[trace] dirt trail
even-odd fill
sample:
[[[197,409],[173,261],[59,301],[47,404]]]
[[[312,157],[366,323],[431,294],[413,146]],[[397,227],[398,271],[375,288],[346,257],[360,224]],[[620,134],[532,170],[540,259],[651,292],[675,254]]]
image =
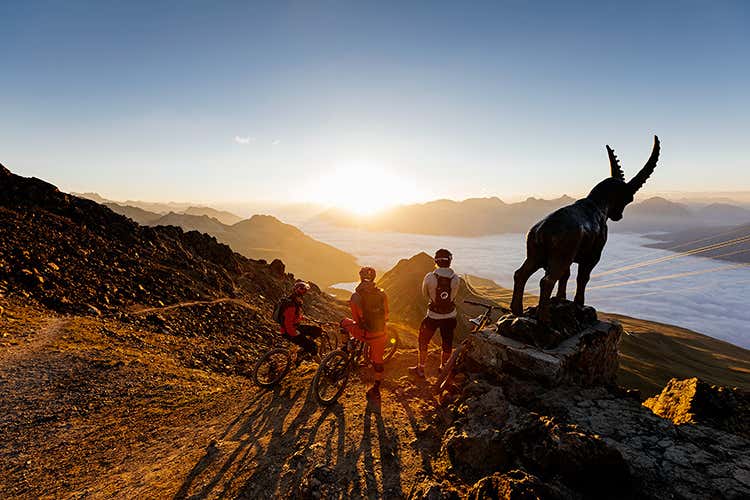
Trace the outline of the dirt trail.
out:
[[[135,307],[129,312],[136,314],[144,314],[171,310],[186,307],[200,306],[207,305],[212,305],[220,303],[233,303],[244,307],[251,308],[247,303],[239,299],[224,297],[211,300],[199,301],[190,301],[177,303],[159,307]]]
[[[291,372],[274,390],[259,390],[246,378],[181,367],[174,352],[184,348],[166,342],[191,342],[165,335],[129,330],[123,325],[90,318],[37,317],[30,324],[44,325],[27,340],[0,351],[0,428],[0,488],[7,498],[89,496],[94,498],[125,497],[192,498],[273,498],[298,493],[315,475],[329,485],[328,493],[335,497],[404,498],[423,475],[443,466],[438,461],[440,421],[436,398],[427,383],[415,384],[406,377],[406,367],[414,363],[414,350],[400,351],[387,366],[381,406],[368,404],[364,393],[371,383],[369,369],[353,377],[339,404],[322,409],[308,390],[317,365],[307,362]]]
[[[10,345],[6,349],[0,350],[0,369],[17,363],[20,358],[26,357],[32,355],[36,351],[53,342],[56,338],[60,336],[64,329],[69,323],[69,319],[52,317],[46,320],[45,326],[36,330],[33,334],[25,339],[25,342],[19,342],[14,345]]]
[[[366,372],[354,378],[338,404],[328,408],[319,407],[309,389],[316,365],[304,364],[272,391],[254,391],[247,406],[215,439],[181,485],[177,497],[220,497],[275,498],[299,490],[312,470],[332,484],[330,493],[340,497],[395,498],[406,496],[423,475],[434,469],[440,442],[435,421],[431,421],[437,402],[430,386],[419,387],[404,379],[407,365],[414,362],[415,351],[400,352],[389,365],[381,405],[367,403],[364,393],[371,382]]]

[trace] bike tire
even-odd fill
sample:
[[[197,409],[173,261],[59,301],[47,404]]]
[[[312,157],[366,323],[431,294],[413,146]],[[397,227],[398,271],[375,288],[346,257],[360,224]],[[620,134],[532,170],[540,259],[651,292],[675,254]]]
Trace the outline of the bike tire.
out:
[[[282,380],[290,370],[292,363],[291,356],[288,350],[283,348],[276,348],[268,351],[257,361],[253,369],[252,376],[253,380],[258,387],[267,388],[272,387]],[[270,375],[265,374],[267,369]]]
[[[343,392],[347,384],[350,372],[349,359],[348,354],[342,350],[334,350],[326,355],[321,362],[317,370],[313,379],[312,386],[313,393],[318,403],[324,406],[329,406],[335,403]],[[333,382],[334,394],[323,394],[324,389]]]
[[[437,387],[442,391],[448,386],[453,377],[453,373],[456,362],[459,355],[462,350],[462,346],[460,346],[454,350],[444,368],[442,372],[438,376],[436,383]]]
[[[400,343],[400,339],[397,332],[389,332],[387,336],[386,341],[384,356],[384,362],[388,362],[396,353],[399,347]]]

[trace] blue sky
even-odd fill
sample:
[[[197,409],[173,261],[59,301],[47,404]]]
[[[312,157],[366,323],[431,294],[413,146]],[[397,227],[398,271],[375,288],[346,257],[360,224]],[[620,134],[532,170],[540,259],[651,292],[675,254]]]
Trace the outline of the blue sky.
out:
[[[647,188],[652,191],[750,189],[750,163],[746,154],[750,116],[750,3],[738,1],[570,2],[190,2],[5,2],[0,3],[0,162],[18,173],[42,177],[69,191],[97,191],[115,199],[226,201],[332,199],[344,189],[367,193],[369,183],[383,196],[384,181],[372,181],[382,170],[394,202],[446,197],[583,194],[609,171],[603,144],[612,144],[630,175],[647,159],[654,132],[663,140],[662,162]]]

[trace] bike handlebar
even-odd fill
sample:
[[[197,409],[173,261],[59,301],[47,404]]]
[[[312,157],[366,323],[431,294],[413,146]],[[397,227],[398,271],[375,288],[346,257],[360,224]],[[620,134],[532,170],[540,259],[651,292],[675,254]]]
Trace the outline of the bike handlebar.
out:
[[[482,307],[486,308],[490,310],[495,309],[502,309],[502,307],[497,305],[490,305],[472,301],[466,300],[464,300],[464,303],[468,304]]]
[[[310,318],[305,318],[321,326],[339,326],[339,323],[334,322],[320,321]]]

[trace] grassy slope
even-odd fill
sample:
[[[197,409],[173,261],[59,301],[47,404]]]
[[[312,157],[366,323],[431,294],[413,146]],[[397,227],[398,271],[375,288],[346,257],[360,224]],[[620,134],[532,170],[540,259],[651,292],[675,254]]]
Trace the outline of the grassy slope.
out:
[[[645,397],[660,392],[670,378],[699,377],[713,384],[750,389],[750,351],[726,342],[679,327],[620,315],[601,312],[599,318],[619,320],[629,335],[624,335],[620,345],[621,362],[618,380],[621,385],[640,389]],[[472,287],[484,295],[505,305],[509,303],[511,291],[485,279],[471,278]],[[526,303],[531,304],[533,299],[527,296]]]

